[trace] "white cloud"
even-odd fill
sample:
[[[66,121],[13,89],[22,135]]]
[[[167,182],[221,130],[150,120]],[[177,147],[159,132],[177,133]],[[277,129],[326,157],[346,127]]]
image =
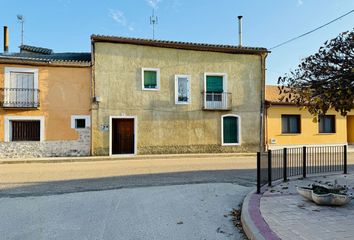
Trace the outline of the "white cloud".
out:
[[[300,6],[304,4],[303,0],[297,0],[298,6]]]
[[[109,16],[116,22],[122,25],[123,26],[127,26],[127,20],[123,12],[118,10],[110,9],[109,12]]]
[[[109,9],[109,17],[111,18],[117,23],[124,27],[125,27],[130,31],[134,31],[133,23],[130,23],[126,17],[125,18],[124,12],[120,11],[121,10]]]
[[[158,4],[163,1],[161,0],[146,0],[146,1],[152,8],[157,9],[158,8]]]

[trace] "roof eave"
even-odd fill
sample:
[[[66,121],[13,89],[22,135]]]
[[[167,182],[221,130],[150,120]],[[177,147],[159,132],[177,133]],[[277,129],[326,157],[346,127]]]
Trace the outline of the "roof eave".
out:
[[[190,43],[184,43],[164,41],[157,41],[145,39],[141,39],[123,38],[118,37],[102,36],[92,35],[91,40],[93,43],[98,42],[104,42],[117,43],[126,44],[139,45],[156,47],[169,48],[189,50],[204,51],[220,52],[224,53],[237,54],[266,54],[270,52],[266,49],[257,49],[237,48],[229,47],[213,46],[212,44],[208,45],[201,45]]]
[[[0,59],[0,63],[5,64],[3,63],[14,64],[32,65],[45,66],[65,66],[84,67],[89,67],[91,66],[91,62],[79,61],[55,61],[49,60],[29,59],[17,58],[5,57],[1,56]]]

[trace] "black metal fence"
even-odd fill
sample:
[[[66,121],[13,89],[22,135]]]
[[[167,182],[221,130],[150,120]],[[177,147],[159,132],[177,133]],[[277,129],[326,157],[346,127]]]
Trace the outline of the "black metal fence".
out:
[[[260,193],[261,186],[267,184],[271,187],[272,181],[282,179],[287,182],[288,177],[299,176],[306,178],[307,174],[339,172],[347,173],[347,145],[341,146],[324,146],[308,147],[286,148],[273,150],[269,150],[264,153],[257,153],[257,192]]]

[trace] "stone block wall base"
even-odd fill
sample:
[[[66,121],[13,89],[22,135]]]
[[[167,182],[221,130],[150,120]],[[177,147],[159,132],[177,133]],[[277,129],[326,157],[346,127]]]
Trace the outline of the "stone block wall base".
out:
[[[79,140],[54,141],[32,142],[0,142],[0,158],[29,158],[52,157],[79,156],[86,156],[90,155],[90,129],[78,129],[79,136]]]
[[[197,153],[253,153],[259,150],[259,144],[243,144],[239,146],[229,146],[213,145],[187,145],[165,146],[138,146],[138,155],[162,154],[176,154]],[[109,148],[96,148],[93,154],[99,156],[105,155],[109,155]]]

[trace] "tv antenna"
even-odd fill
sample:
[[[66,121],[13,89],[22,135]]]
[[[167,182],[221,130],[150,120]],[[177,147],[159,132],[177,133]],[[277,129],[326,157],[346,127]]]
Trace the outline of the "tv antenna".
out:
[[[154,10],[153,8],[152,12],[152,16],[150,16],[150,25],[152,25],[153,31],[153,40],[155,37],[155,25],[157,25],[158,21],[158,19],[156,15],[155,17]]]
[[[23,45],[24,37],[24,16],[22,15],[17,15],[18,22],[21,24],[21,45]]]

